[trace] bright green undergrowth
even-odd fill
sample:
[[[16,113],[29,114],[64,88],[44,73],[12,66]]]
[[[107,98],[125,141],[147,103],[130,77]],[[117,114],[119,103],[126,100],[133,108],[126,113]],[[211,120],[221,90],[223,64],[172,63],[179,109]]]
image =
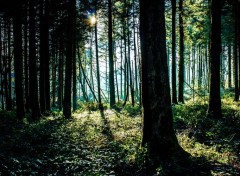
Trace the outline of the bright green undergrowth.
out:
[[[0,112],[0,173],[14,175],[35,175],[40,173],[44,175],[54,174],[55,175],[137,175],[141,173],[144,167],[145,157],[145,150],[141,146],[142,125],[141,108],[138,104],[134,108],[128,103],[123,109],[120,104],[115,110],[110,110],[105,106],[103,113],[97,110],[98,105],[94,103],[89,104],[81,105],[81,109],[73,114],[73,118],[67,120],[62,117],[62,112],[53,112],[51,116],[42,118],[39,122],[30,122],[26,119],[22,122],[16,122],[14,113],[5,111]],[[239,170],[239,147],[240,143],[239,134],[240,112],[239,104],[232,101],[232,97],[224,97],[223,101],[223,118],[218,120],[206,118],[207,103],[201,100],[189,101],[183,104],[173,106],[174,118],[174,124],[179,142],[185,150],[195,157],[205,158],[206,164],[211,165],[211,175],[236,175]],[[165,175],[157,169],[156,174]]]

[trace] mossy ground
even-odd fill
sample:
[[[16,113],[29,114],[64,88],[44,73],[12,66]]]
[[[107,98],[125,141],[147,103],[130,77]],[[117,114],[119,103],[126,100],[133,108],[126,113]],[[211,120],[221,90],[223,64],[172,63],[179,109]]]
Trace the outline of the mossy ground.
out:
[[[139,106],[132,108],[128,104],[124,109],[112,110],[105,109],[103,112],[98,111],[92,103],[91,105],[83,108],[74,114],[72,119],[67,120],[62,118],[61,113],[53,113],[52,116],[46,117],[37,122],[30,122],[26,119],[22,122],[16,121],[13,112],[0,111],[0,175],[107,175],[144,175],[145,150],[141,146],[141,136],[142,128],[141,109]],[[183,148],[198,160],[198,164],[210,166],[208,174],[213,175],[238,175],[240,170],[240,123],[239,104],[232,101],[228,96],[223,99],[223,119],[205,119],[207,107],[206,102],[189,102],[183,105],[177,105],[173,106],[175,127],[178,139]],[[164,175],[165,170],[160,166],[154,172],[159,175]]]

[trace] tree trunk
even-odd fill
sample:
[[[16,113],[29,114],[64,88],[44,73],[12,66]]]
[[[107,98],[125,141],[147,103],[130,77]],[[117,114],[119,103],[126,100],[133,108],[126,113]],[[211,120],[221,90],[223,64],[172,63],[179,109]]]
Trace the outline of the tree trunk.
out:
[[[8,58],[6,68],[7,66],[7,73],[6,71],[7,79],[5,80],[8,80],[7,85],[7,90],[8,94],[6,101],[6,109],[8,110],[12,110],[12,82],[11,76],[12,76],[11,68],[12,64],[11,47],[11,23],[9,19],[8,26]]]
[[[73,73],[72,72],[73,76],[73,89],[72,87],[73,91],[73,96],[72,94],[73,100],[73,111],[76,111],[77,109],[77,70],[76,63],[77,65],[76,58],[76,46],[77,42],[76,37],[76,14],[77,16],[76,11],[76,9],[74,9],[73,24],[73,49],[72,53],[73,61],[73,69],[72,67]]]
[[[108,42],[109,58],[109,81],[110,97],[110,107],[113,108],[115,104],[115,96],[114,79],[114,68],[113,51],[113,47],[112,30],[112,0],[108,0]]]
[[[73,56],[73,30],[74,25],[73,24],[75,8],[76,4],[76,0],[71,0],[67,3],[69,3],[68,15],[68,19],[67,22],[68,28],[66,28],[66,36],[67,34],[66,43],[66,62],[65,77],[64,96],[63,113],[66,119],[67,118],[71,118],[72,114],[71,109],[71,101],[72,83],[72,74]]]
[[[28,6],[26,3],[25,8],[25,12],[24,17],[25,15],[24,26],[24,80],[25,96],[25,108],[27,113],[31,112],[30,111],[30,107],[29,100],[30,100],[29,93],[29,66],[28,49],[28,23],[27,16]]]
[[[233,53],[234,57],[234,76],[235,92],[235,96],[234,101],[239,101],[239,86],[238,82],[239,76],[238,78],[239,74],[238,76],[239,70],[238,71],[239,66],[238,68],[239,61],[237,55],[238,55],[237,51],[238,53],[238,40],[237,42],[238,38],[238,28],[237,23],[238,25],[238,20],[239,20],[237,16],[238,14],[238,9],[237,4],[236,4],[233,9],[234,9],[235,21],[235,32],[234,45],[234,49]]]
[[[14,47],[14,64],[15,78],[15,82],[16,102],[16,109],[17,117],[18,119],[22,119],[25,115],[24,100],[23,81],[23,74],[22,46],[22,31],[21,16],[21,12],[22,10],[20,1],[16,1],[15,6],[15,10],[13,20],[13,27]]]
[[[171,0],[172,6],[172,102],[173,104],[177,104],[177,100],[176,83],[176,0]]]
[[[30,100],[30,104],[31,108],[32,118],[36,120],[40,118],[41,114],[40,111],[38,95],[37,67],[36,64],[37,64],[36,55],[36,47],[35,28],[35,12],[34,3],[33,1],[29,1],[29,86]]]
[[[184,38],[183,21],[183,0],[180,0],[179,3],[179,74],[178,85],[179,83],[178,92],[178,101],[182,103],[184,103]]]
[[[220,118],[222,115],[221,110],[221,106],[220,85],[220,65],[221,45],[221,4],[220,2],[216,0],[212,0],[211,3],[211,30],[210,57],[210,88],[209,101],[209,105],[207,114],[209,117]]]
[[[143,135],[142,143],[147,145],[150,153],[150,156],[159,161],[159,159],[169,159],[173,156],[175,156],[183,152],[182,148],[179,145],[173,129],[173,118],[171,106],[171,102],[169,82],[167,62],[166,45],[165,17],[164,14],[164,0],[152,1],[140,0],[140,28],[142,59],[142,94],[144,118]]]

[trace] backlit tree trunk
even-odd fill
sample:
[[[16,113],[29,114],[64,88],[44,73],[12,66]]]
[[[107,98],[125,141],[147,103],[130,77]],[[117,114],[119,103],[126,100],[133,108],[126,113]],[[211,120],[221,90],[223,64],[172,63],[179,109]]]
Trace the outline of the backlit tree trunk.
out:
[[[178,101],[182,103],[184,103],[184,38],[183,21],[183,0],[180,0],[179,3],[179,73],[178,78],[179,76],[178,83]]]
[[[208,111],[207,113],[209,117],[213,117],[218,118],[222,116],[221,111],[221,107],[220,86],[220,65],[221,45],[221,2],[220,4],[218,0],[212,0],[211,3],[211,30],[210,57],[210,85],[209,104]]]
[[[113,51],[113,47],[112,30],[112,0],[108,0],[108,42],[109,58],[109,81],[110,97],[110,107],[114,107],[115,103],[115,97],[114,74],[114,68]]]
[[[170,90],[167,64],[166,43],[166,38],[164,8],[165,0],[140,0],[140,28],[142,59],[142,95],[144,118],[143,136],[142,143],[143,145],[147,144],[150,154],[155,158],[168,159],[175,155],[175,156],[183,152],[182,148],[179,145],[173,129],[173,118],[171,106]]]
[[[15,10],[13,20],[13,26],[14,46],[14,63],[15,77],[15,81],[16,101],[16,106],[17,118],[22,119],[25,115],[24,100],[23,81],[23,73],[22,46],[22,34],[21,13],[21,5],[20,1],[16,1],[15,6],[16,7]]]
[[[172,103],[176,104],[177,103],[177,99],[176,84],[176,0],[171,0],[172,6]]]
[[[32,118],[35,119],[39,119],[41,115],[40,111],[38,93],[37,69],[36,48],[36,39],[35,32],[36,34],[35,27],[35,12],[34,3],[33,1],[29,1],[29,89],[30,105],[32,113]]]

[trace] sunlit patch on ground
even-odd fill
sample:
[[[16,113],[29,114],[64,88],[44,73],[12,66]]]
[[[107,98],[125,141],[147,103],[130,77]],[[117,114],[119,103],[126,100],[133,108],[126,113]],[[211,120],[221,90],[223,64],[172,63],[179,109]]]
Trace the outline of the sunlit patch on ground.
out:
[[[97,111],[82,111],[74,114],[72,119],[65,120],[61,116],[47,117],[38,122],[27,122],[19,124],[15,119],[6,117],[0,119],[0,173],[3,175],[33,175],[39,173],[47,175],[49,174],[58,175],[133,175],[139,172],[142,166],[142,158],[140,150],[142,125],[141,112],[137,113],[128,107],[128,110],[123,110],[119,112],[114,110],[107,110],[103,112]],[[211,175],[236,175],[240,168],[239,155],[237,148],[239,135],[235,129],[225,130],[225,135],[224,137],[219,129],[225,121],[216,123],[213,127],[208,129],[201,125],[203,116],[206,107],[204,104],[194,105],[189,104],[174,107],[175,121],[178,139],[183,148],[193,156],[198,157],[204,157],[212,166]],[[213,135],[222,135],[220,139]],[[239,123],[239,120],[233,123]],[[231,110],[227,109],[228,113]]]

